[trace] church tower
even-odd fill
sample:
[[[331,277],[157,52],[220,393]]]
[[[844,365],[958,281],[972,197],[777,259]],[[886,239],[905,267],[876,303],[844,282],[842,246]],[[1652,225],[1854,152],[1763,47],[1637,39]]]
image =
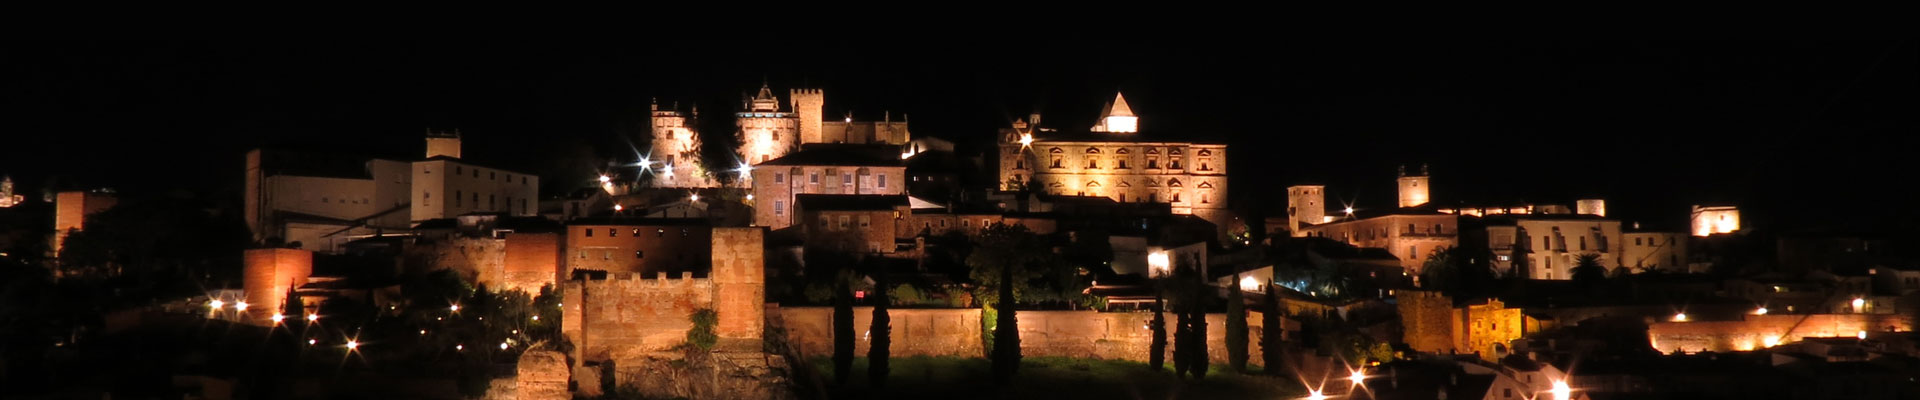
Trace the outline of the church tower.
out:
[[[1134,133],[1138,131],[1138,117],[1133,114],[1123,95],[1117,92],[1114,101],[1106,105],[1097,123],[1091,130],[1095,132],[1124,133]]]
[[[1325,223],[1324,185],[1296,185],[1288,188],[1288,224],[1286,230],[1296,237],[1302,237],[1306,234],[1300,228],[1304,226]]]
[[[456,129],[450,132],[443,131],[438,132],[428,129],[426,136],[426,158],[432,158],[442,156],[451,157],[456,159],[461,157],[461,141],[460,132]]]
[[[1430,190],[1429,171],[1427,166],[1423,164],[1418,175],[1408,175],[1404,166],[1400,166],[1398,182],[1399,207],[1404,208],[1416,207],[1428,203],[1430,199]]]
[[[767,84],[763,84],[756,94],[744,102],[743,111],[736,114],[736,123],[739,129],[735,135],[741,145],[735,153],[747,163],[754,165],[782,157],[797,148],[800,120],[792,112],[780,112],[780,102]]]
[[[822,89],[792,89],[789,94],[793,112],[797,115],[799,126],[799,139],[801,144],[812,143],[824,143],[823,132],[823,119],[822,110],[824,101]]]
[[[700,157],[701,142],[697,130],[697,105],[691,117],[679,111],[677,102],[672,109],[661,110],[656,102],[650,105],[651,119],[651,144],[646,167],[652,170],[655,187],[710,187],[714,186],[709,178],[701,176],[705,170]]]

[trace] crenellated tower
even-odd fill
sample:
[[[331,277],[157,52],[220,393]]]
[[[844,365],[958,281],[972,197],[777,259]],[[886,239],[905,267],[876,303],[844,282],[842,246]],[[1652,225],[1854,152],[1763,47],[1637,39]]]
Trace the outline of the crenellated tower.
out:
[[[824,97],[822,89],[791,89],[790,94],[790,102],[794,113],[798,118],[799,143],[823,143],[823,117],[822,110],[824,102]]]
[[[715,185],[701,161],[701,142],[697,129],[697,105],[691,114],[680,112],[677,102],[672,109],[661,110],[656,101],[650,105],[651,145],[646,161],[647,170],[651,171],[655,187],[711,187]]]
[[[1408,175],[1404,166],[1399,167],[1398,178],[1399,207],[1405,208],[1416,207],[1430,202],[1430,189],[1429,168],[1423,163],[1418,175]]]

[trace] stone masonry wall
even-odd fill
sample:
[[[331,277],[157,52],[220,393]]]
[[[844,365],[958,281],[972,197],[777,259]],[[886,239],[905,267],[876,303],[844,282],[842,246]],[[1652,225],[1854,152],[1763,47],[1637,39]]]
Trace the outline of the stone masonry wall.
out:
[[[712,233],[711,278],[715,287],[714,301],[719,320],[715,332],[724,340],[745,343],[752,349],[759,349],[766,314],[765,307],[763,236],[765,231],[760,228],[715,228]]]
[[[509,233],[505,239],[505,251],[501,275],[496,283],[488,283],[503,289],[518,289],[537,295],[542,286],[556,283],[559,278],[559,233]]]
[[[456,237],[450,239],[417,246],[410,250],[422,261],[422,265],[432,270],[450,269],[472,282],[487,283],[490,287],[504,280],[505,241],[501,239]]]
[[[607,280],[569,281],[564,284],[563,310],[564,314],[562,330],[580,350],[586,360],[603,360],[624,358],[633,354],[665,350],[684,343],[686,331],[691,328],[690,314],[695,310],[714,307],[714,284],[708,279],[695,279],[688,273],[678,278],[668,278],[663,273],[650,278],[634,274],[609,276]]]
[[[1147,362],[1150,354],[1151,332],[1148,326],[1153,314],[1143,312],[1047,311],[1020,311],[1018,315],[1023,355],[1114,359]],[[980,309],[893,309],[888,311],[892,322],[892,356],[942,356],[979,357],[983,355],[980,339]],[[826,356],[832,353],[832,307],[783,307],[778,309],[789,339],[806,356]],[[1207,314],[1209,356],[1215,363],[1227,362],[1225,314]],[[856,343],[855,355],[865,356],[870,338],[865,335],[871,323],[872,307],[854,307],[856,333],[863,336]],[[1248,352],[1251,365],[1259,365],[1261,321],[1258,312],[1249,312]],[[1170,360],[1174,339],[1172,329],[1175,318],[1169,313],[1166,317],[1169,344],[1167,349]]]
[[[263,249],[249,249],[244,252],[243,292],[249,307],[242,322],[263,326],[271,324],[270,316],[283,310],[284,301],[291,288],[307,283],[312,271],[313,252],[298,249],[267,248]]]
[[[1910,331],[1913,326],[1911,316],[1896,314],[1772,314],[1768,315],[1747,315],[1736,321],[1657,322],[1649,326],[1649,334],[1653,348],[1666,353],[1682,350],[1689,352],[1712,351],[1742,351],[1765,347],[1766,341],[1770,338],[1781,344],[1795,342],[1810,337],[1852,337],[1861,332]]]

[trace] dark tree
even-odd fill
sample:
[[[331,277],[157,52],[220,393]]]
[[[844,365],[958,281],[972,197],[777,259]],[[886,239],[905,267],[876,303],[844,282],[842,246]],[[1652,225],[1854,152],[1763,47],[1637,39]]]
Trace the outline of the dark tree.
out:
[[[1228,353],[1228,360],[1233,371],[1242,373],[1246,372],[1246,365],[1248,358],[1248,327],[1246,321],[1246,311],[1242,291],[1239,284],[1240,276],[1236,273],[1232,282],[1228,284],[1229,288],[1227,302],[1225,339]]]
[[[1191,325],[1189,337],[1193,341],[1189,371],[1195,379],[1203,379],[1208,369],[1210,361],[1206,342],[1208,325],[1206,321],[1206,313],[1205,301],[1211,289],[1196,273],[1194,278],[1191,282],[1196,287],[1192,292],[1193,305],[1189,308]]]
[[[1191,314],[1185,311],[1184,307],[1177,307],[1175,312],[1176,320],[1175,325],[1173,358],[1177,378],[1186,376],[1192,365],[1193,344],[1195,341],[1191,336],[1192,329]]]
[[[1576,264],[1572,271],[1572,278],[1576,286],[1587,288],[1597,287],[1607,279],[1607,273],[1605,268],[1601,263],[1599,254],[1590,253],[1579,255],[1576,260]]]
[[[1167,341],[1166,322],[1164,318],[1164,303],[1157,291],[1153,308],[1153,315],[1150,328],[1152,336],[1150,348],[1150,369],[1157,372],[1162,370],[1164,366]]]
[[[992,365],[995,382],[1002,385],[1009,384],[1013,376],[1017,372],[1021,356],[1016,314],[1017,304],[1014,285],[1003,284],[999,286],[998,307]],[[1013,268],[1002,268],[1001,282],[1009,282],[1013,280]]]
[[[870,330],[871,339],[868,357],[869,363],[868,367],[869,385],[876,388],[885,387],[889,372],[890,342],[890,317],[888,313],[889,304],[891,300],[887,288],[886,271],[882,270],[872,275],[876,278],[876,290],[874,290],[874,308],[872,314]]]
[[[833,327],[834,333],[834,353],[833,357],[836,383],[842,386],[846,385],[851,375],[852,364],[854,360],[854,352],[855,340],[852,304],[852,297],[849,287],[843,283],[835,286]]]
[[[1270,290],[1263,300],[1262,325],[1261,340],[1263,363],[1266,372],[1270,375],[1278,375],[1283,361],[1283,348],[1282,337],[1284,329],[1280,319],[1281,307],[1279,303],[1277,293],[1272,292],[1273,285],[1270,280],[1268,287]]]

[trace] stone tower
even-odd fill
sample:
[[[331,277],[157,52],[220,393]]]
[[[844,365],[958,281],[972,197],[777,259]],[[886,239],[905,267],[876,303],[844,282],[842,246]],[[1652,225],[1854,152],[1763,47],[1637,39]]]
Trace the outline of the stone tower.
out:
[[[824,143],[823,132],[823,118],[822,109],[824,101],[823,91],[819,89],[792,89],[789,94],[793,112],[798,116],[800,143]]]
[[[444,131],[436,132],[430,129],[426,133],[426,158],[432,158],[442,156],[457,158],[461,158],[461,141],[460,132],[456,129],[450,132]]]
[[[739,129],[735,135],[741,145],[737,150],[737,155],[747,163],[754,165],[782,157],[797,148],[799,120],[791,113],[779,111],[779,101],[768,86],[764,84],[757,93],[743,104],[744,110],[736,114],[736,123]]]
[[[1576,209],[1578,214],[1601,216],[1604,217],[1606,214],[1605,199],[1581,199],[1576,201]]]
[[[1096,124],[1091,130],[1095,132],[1124,133],[1134,133],[1138,131],[1138,116],[1134,115],[1122,94],[1116,92],[1116,97],[1113,102],[1107,104]]]
[[[1408,175],[1404,166],[1400,167],[1398,174],[1399,207],[1403,208],[1416,207],[1430,202],[1430,190],[1429,171],[1427,166],[1423,164],[1418,175]]]
[[[656,102],[651,105],[651,145],[646,162],[653,175],[654,187],[714,187],[712,180],[704,176],[705,169],[701,162],[701,143],[697,129],[697,107],[691,117],[677,109],[661,110]]]
[[[1304,225],[1325,223],[1324,185],[1296,185],[1288,188],[1288,224],[1286,230],[1293,233],[1294,238],[1305,236],[1305,232],[1298,228]]]

